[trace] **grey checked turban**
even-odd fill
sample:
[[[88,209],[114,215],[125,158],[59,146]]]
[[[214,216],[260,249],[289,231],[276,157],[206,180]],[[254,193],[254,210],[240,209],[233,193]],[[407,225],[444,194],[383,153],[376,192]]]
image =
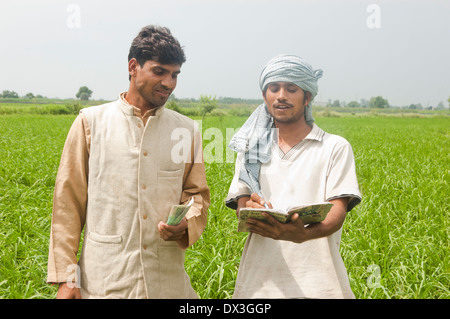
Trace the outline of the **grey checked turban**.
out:
[[[317,94],[318,90],[317,80],[322,77],[322,70],[313,70],[310,64],[309,64],[301,58],[293,55],[279,55],[270,60],[263,70],[260,77],[260,87],[262,91],[266,90],[269,83],[276,82],[290,82],[295,84],[304,90],[310,92],[312,95],[311,102],[306,106],[305,117],[306,122],[311,126],[314,121],[312,114],[312,110],[311,103]]]
[[[244,153],[244,164],[241,168],[239,179],[250,187],[251,191],[261,195],[259,181],[259,177],[261,164],[270,161],[271,153],[271,147],[275,132],[273,118],[268,112],[266,104],[264,102],[254,111],[241,128],[233,137],[230,142],[229,147],[233,150],[239,153]],[[311,101],[305,108],[305,120],[310,126],[314,122],[312,111],[311,103],[318,91],[317,81],[322,75],[322,70],[315,70],[305,61],[301,58],[293,55],[279,55],[269,61],[261,73],[259,82],[261,90],[265,91],[269,83],[278,82],[290,82],[295,84],[304,90],[312,94]]]

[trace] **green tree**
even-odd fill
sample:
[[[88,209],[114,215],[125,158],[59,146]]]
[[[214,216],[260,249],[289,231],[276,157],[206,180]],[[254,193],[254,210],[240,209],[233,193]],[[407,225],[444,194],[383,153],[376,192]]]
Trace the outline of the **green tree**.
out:
[[[332,104],[331,106],[336,107],[340,107],[341,105],[340,101],[339,100],[335,100]]]
[[[349,107],[353,107],[357,108],[355,107],[360,107],[360,104],[356,101],[352,101],[348,103],[347,106]]]
[[[90,90],[87,86],[81,86],[77,94],[76,93],[76,97],[80,99],[80,100],[87,101],[91,96],[93,92],[94,91]]]
[[[217,100],[215,96],[213,97],[200,95],[200,104],[202,115],[203,115],[202,120],[203,120],[206,114],[212,112],[216,107],[217,109]]]
[[[450,96],[447,101],[448,101],[449,105],[450,108]]]
[[[410,104],[408,108],[409,109],[422,109],[422,108],[421,104],[417,103],[419,104]]]
[[[381,96],[376,96],[378,97],[372,97],[369,102],[369,107],[372,108],[387,108],[389,107],[389,103],[388,103],[387,99],[382,98]]]
[[[5,90],[3,90],[2,97],[5,98],[17,98],[19,97],[17,92],[13,91]]]
[[[168,109],[170,109],[179,113],[182,113],[182,111],[180,107],[175,99],[169,99],[165,106]]]

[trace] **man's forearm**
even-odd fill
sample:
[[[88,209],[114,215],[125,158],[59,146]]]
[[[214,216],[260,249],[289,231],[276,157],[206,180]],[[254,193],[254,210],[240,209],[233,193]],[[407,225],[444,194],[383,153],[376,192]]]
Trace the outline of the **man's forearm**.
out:
[[[308,240],[315,239],[328,236],[332,234],[341,228],[344,222],[346,215],[347,208],[348,198],[340,198],[330,201],[330,202],[334,204],[324,221],[319,223],[311,224],[305,228],[305,234],[306,236],[305,241]]]
[[[237,203],[237,207],[236,212],[237,218],[239,215],[239,210],[242,208],[246,207],[246,202],[250,200],[250,196],[244,196],[239,198],[238,197]]]

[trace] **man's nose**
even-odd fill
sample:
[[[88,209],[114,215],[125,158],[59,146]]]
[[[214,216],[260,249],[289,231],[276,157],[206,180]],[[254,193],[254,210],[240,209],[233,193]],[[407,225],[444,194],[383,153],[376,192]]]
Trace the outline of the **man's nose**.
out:
[[[175,78],[171,75],[168,75],[164,77],[161,82],[162,86],[166,88],[171,90],[175,89],[177,83],[177,79]]]
[[[285,101],[287,98],[287,92],[285,88],[281,87],[278,92],[277,96],[277,100],[281,101]]]

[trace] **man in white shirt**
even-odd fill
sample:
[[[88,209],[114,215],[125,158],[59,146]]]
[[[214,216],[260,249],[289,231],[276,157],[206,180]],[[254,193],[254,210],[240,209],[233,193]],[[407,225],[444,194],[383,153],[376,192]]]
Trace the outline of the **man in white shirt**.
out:
[[[241,135],[247,148],[237,147],[240,131],[229,146],[237,151],[236,172],[226,200],[228,206],[237,209],[237,215],[241,207],[263,207],[267,203],[269,207],[284,209],[292,205],[329,201],[334,204],[324,221],[306,226],[295,214],[290,223],[282,224],[267,214],[268,223],[249,219],[250,233],[244,248],[233,298],[354,298],[345,267],[339,252],[342,225],[348,212],[361,201],[355,170],[354,158],[351,146],[344,138],[324,132],[313,121],[311,109],[311,102],[317,93],[317,80],[323,75],[321,70],[314,70],[301,58],[289,55],[280,55],[269,61],[261,75],[260,84],[265,102],[243,127],[244,132],[247,128],[253,128]],[[271,157],[269,161],[259,163],[259,195],[241,178],[245,168],[244,163],[248,158],[248,141],[253,137],[247,132],[257,132],[262,122],[266,129],[277,128],[274,134],[265,135],[267,145],[262,145],[261,149],[266,148]],[[261,122],[261,117],[268,120]]]

